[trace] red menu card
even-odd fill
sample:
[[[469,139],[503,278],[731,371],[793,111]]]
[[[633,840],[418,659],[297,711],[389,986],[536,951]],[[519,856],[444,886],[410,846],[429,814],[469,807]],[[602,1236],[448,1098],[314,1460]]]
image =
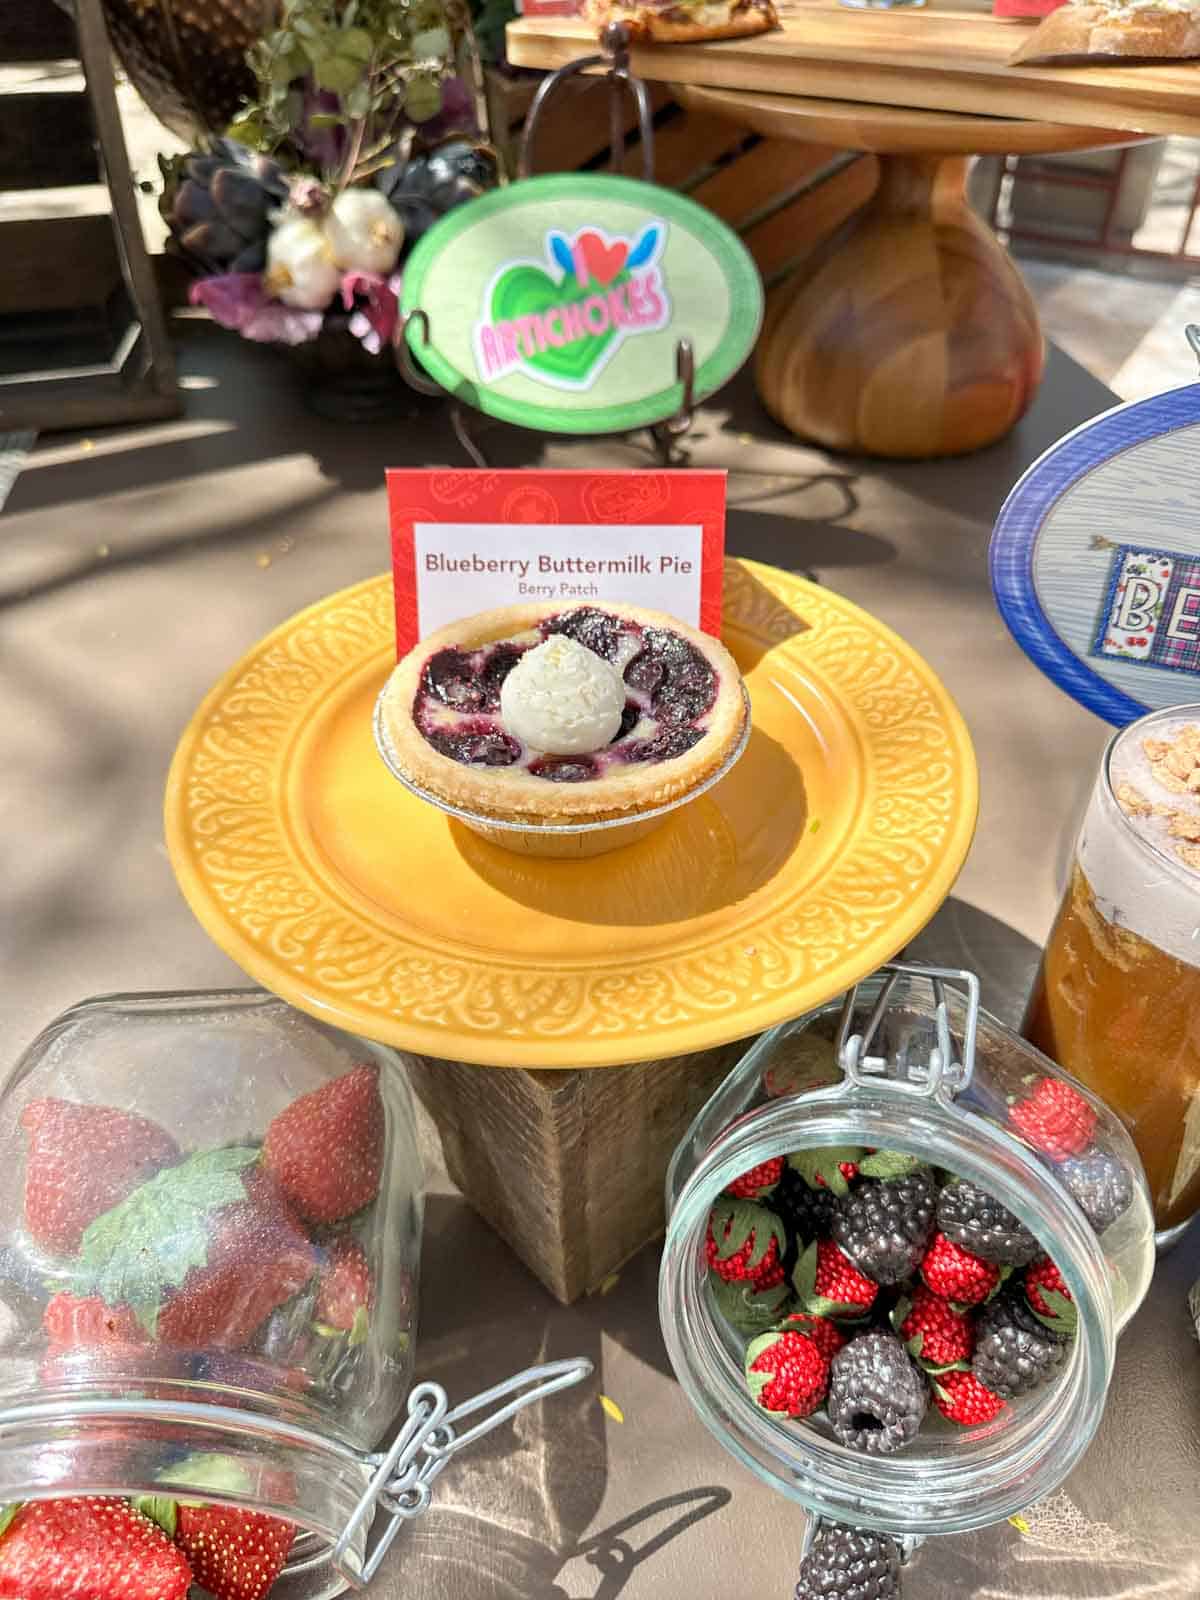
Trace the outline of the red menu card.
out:
[[[396,610],[397,653],[402,656],[425,635],[466,615],[503,605],[534,602],[573,604],[623,602],[659,609],[716,636],[720,629],[725,517],[725,472],[692,470],[631,472],[443,470],[390,470],[387,474]]]

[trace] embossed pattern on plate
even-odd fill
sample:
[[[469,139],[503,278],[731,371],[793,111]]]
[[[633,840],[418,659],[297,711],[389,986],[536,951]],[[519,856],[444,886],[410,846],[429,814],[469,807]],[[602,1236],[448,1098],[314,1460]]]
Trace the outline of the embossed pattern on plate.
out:
[[[481,840],[396,785],[373,747],[370,709],[395,656],[390,578],[373,579],[320,601],[270,634],[209,693],[180,742],[167,784],[165,818],[170,859],[191,908],[216,942],[255,979],[306,1011],[399,1048],[482,1064],[547,1068],[619,1064],[683,1053],[751,1034],[830,998],[895,954],[938,910],[965,858],[977,816],[977,775],[971,742],[955,705],[920,655],[862,610],[826,589],[756,562],[726,562],[724,635],[751,692],[754,728],[746,754],[728,776],[640,843],[587,862],[526,861]]]

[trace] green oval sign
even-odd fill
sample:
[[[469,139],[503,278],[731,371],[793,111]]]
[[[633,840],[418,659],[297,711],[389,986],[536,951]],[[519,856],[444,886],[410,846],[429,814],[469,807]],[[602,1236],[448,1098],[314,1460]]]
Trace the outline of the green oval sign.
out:
[[[532,177],[487,194],[449,213],[419,241],[404,271],[401,312],[423,311],[428,320],[428,343],[418,325],[407,331],[414,354],[438,383],[462,401],[501,420],[544,431],[583,433],[616,432],[657,423],[675,414],[683,398],[676,370],[676,342],[687,337],[694,348],[696,401],[714,392],[740,368],[753,347],[762,317],[762,284],[756,265],[736,235],[706,209],[671,191],[621,176],[573,174]]]

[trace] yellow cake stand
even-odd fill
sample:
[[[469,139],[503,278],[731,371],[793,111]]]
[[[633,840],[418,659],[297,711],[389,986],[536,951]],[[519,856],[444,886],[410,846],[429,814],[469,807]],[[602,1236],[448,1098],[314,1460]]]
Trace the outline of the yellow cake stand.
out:
[[[830,999],[893,956],[924,926],[948,894],[971,842],[977,809],[977,771],[970,738],[952,699],[920,656],[879,622],[833,592],[766,565],[727,562],[723,637],[746,677],[754,726],[746,753],[724,780],[638,843],[587,861],[528,860],[489,843],[406,792],[388,773],[372,741],[373,702],[395,659],[391,578],[381,576],[326,598],[274,630],[212,689],[181,740],[168,779],[165,809],[167,848],[182,891],[207,932],[250,976],[303,1010],[356,1033],[417,1053],[477,1064],[541,1068],[618,1065],[698,1051],[749,1035]]]

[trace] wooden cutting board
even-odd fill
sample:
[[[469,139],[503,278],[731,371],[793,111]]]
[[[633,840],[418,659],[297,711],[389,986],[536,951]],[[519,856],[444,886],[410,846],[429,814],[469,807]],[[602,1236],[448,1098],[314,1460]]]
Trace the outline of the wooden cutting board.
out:
[[[949,0],[920,9],[850,10],[831,0],[792,0],[779,31],[750,38],[690,45],[649,45],[632,50],[632,69],[643,78],[714,87],[1063,123],[1139,133],[1200,135],[1200,61],[1143,66],[1116,64],[1084,68],[1012,66],[1007,63],[1031,23],[994,18],[969,0]],[[597,49],[594,30],[576,19],[528,18],[508,25],[508,56],[515,65],[554,69]]]

